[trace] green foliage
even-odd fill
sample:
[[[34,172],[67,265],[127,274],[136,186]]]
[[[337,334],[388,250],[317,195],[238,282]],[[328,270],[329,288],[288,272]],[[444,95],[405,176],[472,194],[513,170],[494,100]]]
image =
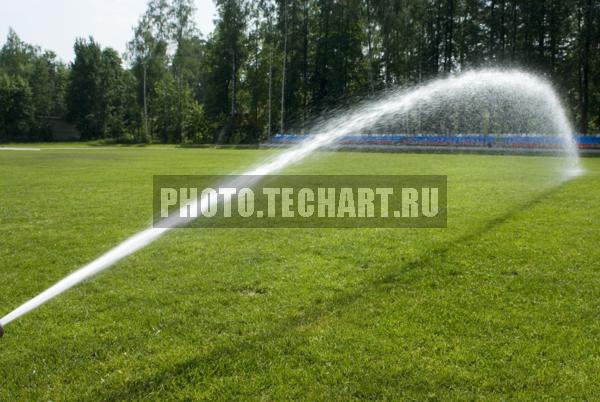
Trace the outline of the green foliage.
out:
[[[157,134],[160,140],[165,143],[172,142],[181,142],[181,122],[179,119],[178,108],[182,106],[182,100],[178,97],[176,81],[170,75],[166,75],[162,80],[157,83],[156,88],[156,98],[153,104],[153,115],[157,117],[154,127]]]
[[[56,55],[52,52],[46,51],[34,60],[32,67],[32,72],[30,82],[34,98],[34,106],[37,116],[64,116],[66,112],[65,97],[66,89],[68,82],[68,69],[61,63],[56,60]]]
[[[478,0],[386,1],[343,0],[279,0],[255,2],[226,0],[218,2],[219,17],[215,30],[206,42],[202,98],[208,118],[224,134],[216,137],[225,141],[244,139],[254,141],[276,131],[303,132],[312,117],[325,110],[349,104],[385,88],[414,85],[437,76],[488,65],[504,67],[518,66],[540,72],[557,83],[582,131],[600,129],[596,124],[600,101],[600,67],[596,50],[600,45],[600,8],[597,0],[571,0],[564,2],[509,0],[487,2]],[[238,55],[241,64],[233,61],[232,55]],[[237,24],[238,17],[246,24]]]
[[[188,143],[199,144],[203,144],[212,142],[212,139],[209,135],[209,126],[206,120],[202,105],[191,98],[191,94],[187,93],[187,100],[183,113],[183,140]]]
[[[99,45],[90,38],[89,42],[82,39],[77,40],[74,47],[75,55],[75,60],[71,66],[70,82],[68,87],[66,100],[69,112],[69,118],[75,121],[84,139],[90,139],[100,138],[102,136],[103,124],[101,120],[101,98],[105,97],[104,89],[101,82],[102,56],[102,51]]]
[[[99,44],[78,40],[75,46],[79,57],[69,69],[55,59],[55,55],[23,42],[11,29],[0,54],[0,68],[10,77],[24,78],[32,93],[33,122],[23,122],[22,127],[30,126],[32,138],[44,131],[44,116],[61,117],[67,115],[76,121],[85,139],[126,137],[131,141],[189,141],[184,129],[185,108],[163,104],[167,98],[178,102],[189,95],[202,107],[206,133],[201,134],[203,141],[249,143],[260,141],[277,132],[306,132],[312,119],[328,110],[349,105],[386,89],[414,85],[439,76],[484,66],[505,67],[523,67],[546,76],[555,83],[580,132],[600,131],[600,0],[390,0],[218,0],[214,32],[203,38],[194,23],[195,6],[193,0],[149,0],[146,10],[134,28],[134,35],[127,47],[127,65],[123,65],[118,55],[103,50]],[[175,116],[164,113],[170,107]]]
[[[65,112],[64,95],[68,77],[68,70],[63,64],[57,61],[54,52],[43,52],[38,48],[21,41],[15,32],[10,28],[6,42],[0,51],[0,73],[2,84],[2,96],[0,96],[0,141],[15,140],[27,141],[32,140],[47,140],[51,138],[50,130],[45,124],[45,118],[52,116],[62,116]]]
[[[11,77],[4,73],[0,72],[0,141],[19,140],[26,140],[28,135],[35,125],[34,114],[34,105],[31,88],[25,79],[19,76]]]
[[[130,132],[130,129],[136,127],[135,110],[131,109],[135,103],[134,90],[135,84],[130,74],[123,70],[120,56],[112,49],[103,49],[91,37],[88,41],[82,40],[77,40],[75,46],[75,60],[72,65],[66,99],[69,111],[69,117],[76,122],[83,138],[88,139],[111,138],[119,138]]]
[[[180,143],[184,142],[193,143],[203,143],[209,140],[206,136],[207,127],[202,106],[198,104],[193,97],[190,90],[168,73],[156,86],[156,96],[153,106],[153,115],[156,119],[154,125],[155,131],[160,141],[166,143]]]
[[[10,28],[5,42],[0,53],[0,65],[9,76],[29,77],[32,73],[34,60],[37,58],[38,49],[22,41],[18,36],[14,30]]]

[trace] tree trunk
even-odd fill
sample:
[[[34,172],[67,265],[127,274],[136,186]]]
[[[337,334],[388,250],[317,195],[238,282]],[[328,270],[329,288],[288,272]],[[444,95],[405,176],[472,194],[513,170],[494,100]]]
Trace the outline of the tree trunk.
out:
[[[148,141],[150,137],[149,135],[148,120],[147,94],[147,67],[145,61],[143,64],[143,96],[144,118],[144,126],[145,136],[144,141]]]
[[[283,40],[284,38],[283,47],[283,53],[282,72],[281,95],[280,127],[281,133],[284,133],[285,129],[285,94],[286,80],[287,58],[287,38],[288,34],[287,29],[287,11],[286,0],[283,3],[283,13],[284,25]]]
[[[177,142],[182,143],[183,141],[183,116],[182,118],[183,113],[182,96],[183,90],[181,74],[180,69],[179,69],[177,81],[178,89],[178,115],[177,128],[178,134]]]
[[[512,0],[512,39],[511,58],[511,62],[515,62],[516,55],[517,39],[517,0]]]
[[[505,0],[501,0],[500,5],[501,9],[500,28],[500,45],[501,47],[500,52],[501,58],[500,56],[501,61],[504,61],[505,57],[506,38],[505,25],[505,9],[506,7]]]
[[[370,2],[368,0],[365,5],[366,9],[366,13],[367,21],[366,20],[367,28],[367,35],[368,57],[368,64],[369,62],[368,71],[369,95],[373,95],[374,91],[374,85],[373,62],[373,52],[372,33],[371,10]]]
[[[303,81],[302,89],[303,93],[303,100],[302,123],[302,132],[305,132],[307,116],[308,98],[308,46],[309,48],[308,37],[309,33],[308,28],[308,20],[309,16],[308,11],[308,0],[304,0],[303,15]]]
[[[448,11],[445,33],[444,56],[444,71],[448,73],[452,68],[452,61],[454,34],[453,30],[454,28],[454,0],[449,0]]]
[[[272,135],[272,80],[273,50],[271,46],[270,51],[269,61],[269,65],[268,96],[268,139],[271,139]]]
[[[591,19],[592,0],[586,0],[584,7],[584,39],[582,60],[583,88],[581,110],[581,122],[580,129],[582,134],[587,134],[588,130],[589,120],[588,114],[589,110],[589,86],[590,64],[591,30],[592,32]]]
[[[496,42],[495,35],[496,26],[495,15],[495,0],[491,0],[490,7],[490,47],[489,52],[491,60],[492,59],[496,59],[495,47],[495,40]]]

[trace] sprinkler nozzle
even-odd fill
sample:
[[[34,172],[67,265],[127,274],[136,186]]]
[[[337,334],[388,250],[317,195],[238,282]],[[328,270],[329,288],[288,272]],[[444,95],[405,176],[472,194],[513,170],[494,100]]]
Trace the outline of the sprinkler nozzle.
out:
[[[4,329],[0,323],[0,339],[4,334]]]

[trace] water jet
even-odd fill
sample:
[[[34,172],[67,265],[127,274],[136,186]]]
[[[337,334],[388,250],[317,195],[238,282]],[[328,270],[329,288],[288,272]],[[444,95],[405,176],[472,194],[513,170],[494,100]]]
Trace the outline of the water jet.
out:
[[[479,70],[435,80],[408,90],[393,91],[383,95],[378,99],[364,102],[349,110],[315,123],[310,131],[319,134],[243,173],[249,177],[263,176],[274,173],[302,160],[314,152],[325,147],[333,146],[346,135],[370,129],[377,126],[386,127],[387,123],[403,118],[410,122],[410,113],[418,109],[428,113],[428,118],[437,119],[438,113],[459,100],[471,99],[459,105],[465,109],[472,109],[481,116],[481,111],[476,108],[483,104],[502,113],[508,110],[508,116],[521,116],[513,120],[523,125],[528,124],[527,130],[533,124],[535,129],[559,137],[565,157],[558,182],[570,179],[580,173],[577,150],[573,137],[573,130],[558,96],[550,84],[536,75],[516,70]],[[174,227],[168,224],[146,229],[132,236],[96,259],[85,265],[0,319],[0,329],[20,317],[82,282],[150,244]],[[208,203],[207,199],[200,199],[200,203]]]

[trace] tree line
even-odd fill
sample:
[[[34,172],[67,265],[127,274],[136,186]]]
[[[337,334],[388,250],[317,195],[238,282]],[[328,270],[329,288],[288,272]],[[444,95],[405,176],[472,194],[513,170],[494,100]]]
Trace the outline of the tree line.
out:
[[[218,13],[213,32],[204,38],[194,23],[194,0],[151,0],[135,27],[125,55],[101,46],[91,37],[74,41],[75,60],[66,66],[53,53],[25,43],[11,29],[0,53],[0,141],[52,139],[46,117],[61,117],[76,124],[84,139],[113,139],[118,141],[180,143],[255,143],[280,132],[304,132],[312,118],[327,110],[346,105],[398,86],[408,86],[447,74],[485,66],[520,67],[543,74],[555,83],[581,134],[600,131],[600,0],[215,0]]]

